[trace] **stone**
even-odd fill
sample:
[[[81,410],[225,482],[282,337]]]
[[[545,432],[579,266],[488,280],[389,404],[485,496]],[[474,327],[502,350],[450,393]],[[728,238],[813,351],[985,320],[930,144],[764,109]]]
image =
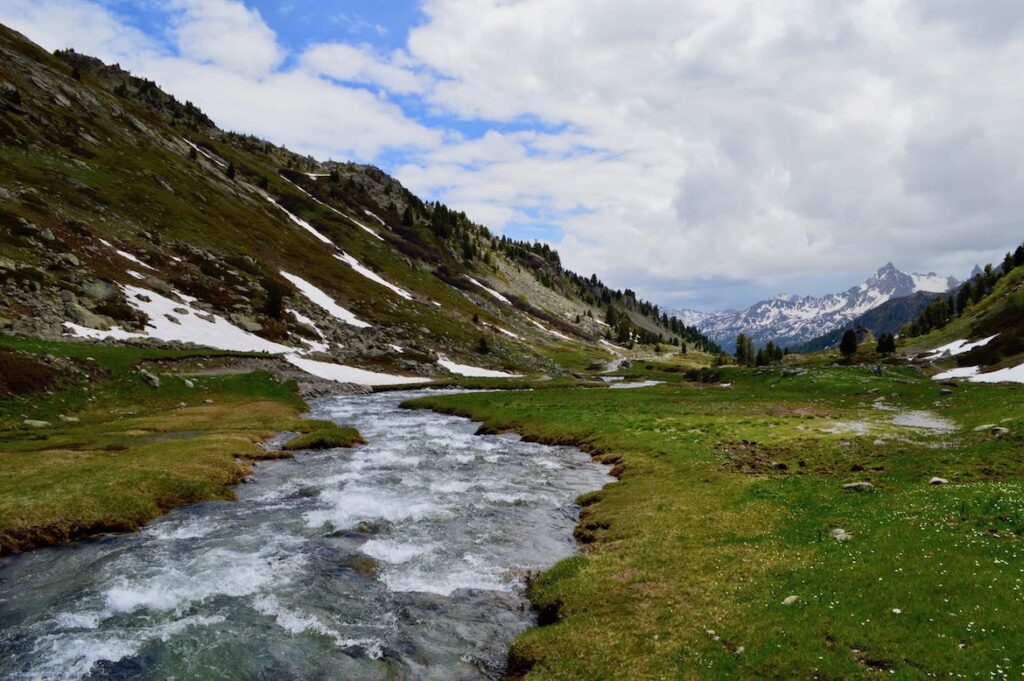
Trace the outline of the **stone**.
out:
[[[954,392],[951,389],[947,388],[943,388],[939,390],[940,395],[945,396],[950,395]]]
[[[110,325],[106,318],[92,312],[76,302],[65,302],[65,311],[71,322],[90,328],[104,330],[108,330]]]
[[[67,416],[62,414],[58,416],[59,420],[65,423],[78,423],[80,418],[76,417]]]
[[[995,424],[984,424],[972,429],[976,432],[984,431],[989,430],[995,427]]]
[[[841,542],[845,542],[853,539],[853,535],[844,529],[840,528],[836,528],[831,531],[830,536],[837,541]]]
[[[800,376],[806,373],[806,369],[800,368],[789,368],[781,370],[781,375],[784,377],[793,377]]]
[[[990,433],[996,437],[1000,437],[1009,433],[1009,429],[1002,427],[996,427],[991,428]]]
[[[77,256],[71,253],[61,253],[59,257],[63,263],[72,267],[79,267],[81,263]]]
[[[148,371],[144,369],[140,371],[140,376],[143,381],[155,389],[160,387],[160,381],[158,377]]]
[[[868,492],[874,490],[874,486],[872,483],[865,481],[859,481],[857,482],[847,483],[842,486],[844,490],[856,492]]]
[[[45,227],[40,233],[39,231],[39,236],[45,241],[51,242],[55,240],[55,236],[51,229]]]
[[[118,289],[111,283],[99,279],[95,279],[82,284],[83,295],[98,301],[109,301],[118,298]]]
[[[945,485],[950,482],[946,479],[935,476],[930,479],[929,482],[930,485]]]
[[[26,419],[23,421],[23,425],[30,428],[46,428],[51,426],[50,422],[42,420],[30,419]]]
[[[214,400],[210,399],[204,399],[204,404],[208,404],[206,405],[213,404],[214,402]]]
[[[262,330],[263,326],[249,316],[237,313],[232,313],[229,317],[232,322],[237,326],[248,332],[254,333]]]
[[[194,382],[189,379],[185,378],[183,382],[186,387],[192,389],[190,388],[194,388]]]
[[[794,604],[799,601],[799,596],[795,595],[791,595],[782,600],[782,605],[789,606]]]

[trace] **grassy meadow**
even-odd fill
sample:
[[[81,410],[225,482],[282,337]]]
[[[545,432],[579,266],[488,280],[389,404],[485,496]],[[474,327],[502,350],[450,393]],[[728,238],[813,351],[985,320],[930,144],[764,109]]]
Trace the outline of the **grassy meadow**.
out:
[[[310,446],[350,446],[362,441],[356,431],[299,417],[306,407],[293,386],[263,372],[202,376],[182,373],[231,356],[209,351],[174,351],[104,345],[0,339],[0,361],[17,389],[0,390],[0,554],[55,543],[98,532],[133,530],[174,506],[205,500],[233,498],[230,486],[245,477],[254,461],[288,454],[260,449],[258,444],[275,433],[286,430],[317,434]],[[142,368],[160,380],[156,389],[143,379]],[[25,422],[40,421],[50,425],[35,428]]]
[[[577,536],[584,554],[561,562],[534,582],[529,592],[545,626],[525,632],[513,644],[511,673],[531,679],[822,678],[849,678],[883,673],[900,678],[1018,676],[1024,673],[1021,537],[1024,532],[1024,413],[1021,386],[942,386],[907,368],[886,367],[881,378],[865,367],[817,365],[798,377],[783,377],[778,369],[724,369],[719,383],[690,382],[672,366],[648,364],[628,370],[631,378],[657,377],[664,385],[634,390],[560,389],[430,396],[407,405],[464,415],[483,422],[483,431],[514,431],[541,442],[578,445],[613,466],[619,481],[583,497]],[[921,423],[922,416],[946,419],[949,431],[902,426],[892,422]],[[846,491],[843,483],[870,481],[871,492]],[[949,480],[945,485],[928,484],[933,475]],[[1010,431],[996,437],[993,426]]]

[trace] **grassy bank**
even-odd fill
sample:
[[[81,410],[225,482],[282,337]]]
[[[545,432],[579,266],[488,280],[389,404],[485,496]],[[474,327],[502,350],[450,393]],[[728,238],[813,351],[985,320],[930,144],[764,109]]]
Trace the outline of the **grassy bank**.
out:
[[[174,351],[86,344],[0,339],[0,360],[6,380],[0,393],[0,554],[55,543],[99,532],[132,530],[177,505],[205,500],[233,498],[231,487],[247,474],[254,460],[283,456],[260,448],[257,444],[280,430],[316,433],[342,447],[361,441],[357,432],[299,417],[306,407],[291,384],[282,383],[268,372],[189,377],[175,372],[180,364],[195,367],[225,359],[225,354],[199,351]],[[160,382],[156,388],[146,374]]]
[[[557,564],[530,587],[545,626],[523,633],[512,646],[512,671],[532,679],[633,678],[641,679],[752,676],[780,678],[848,678],[883,672],[909,678],[951,674],[1013,676],[1024,672],[1021,539],[1024,528],[1024,417],[1020,387],[978,386],[954,388],[951,393],[909,370],[887,368],[884,378],[858,367],[813,367],[803,376],[783,378],[778,371],[724,370],[731,387],[686,382],[682,375],[651,367],[667,384],[634,391],[561,389],[515,393],[499,392],[426,397],[411,404],[472,417],[490,431],[513,430],[538,441],[578,445],[616,465],[620,481],[585,497],[577,533],[584,555]],[[892,424],[894,415],[923,409],[955,422],[955,430],[944,433]],[[871,481],[873,492],[844,491],[843,483]],[[932,475],[949,479],[949,485],[928,485]],[[991,433],[990,423],[1010,430],[997,438]],[[852,536],[842,542],[831,536],[837,528]]]

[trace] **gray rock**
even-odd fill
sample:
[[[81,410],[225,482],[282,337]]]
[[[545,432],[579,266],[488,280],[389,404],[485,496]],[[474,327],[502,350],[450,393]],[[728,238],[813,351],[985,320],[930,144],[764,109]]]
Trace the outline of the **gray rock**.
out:
[[[172,323],[179,325],[180,325],[180,321],[174,316],[170,314],[165,313],[164,315],[166,319]]]
[[[791,595],[782,600],[782,604],[786,606],[793,605],[799,601],[799,596],[795,595]]]
[[[229,317],[232,322],[237,326],[248,332],[254,333],[263,329],[262,325],[252,318],[242,314],[236,313],[232,313]]]
[[[874,490],[874,486],[872,483],[865,481],[859,481],[857,482],[847,483],[842,486],[844,490],[856,492],[869,492]]]
[[[210,399],[204,399],[204,404],[208,404],[206,405],[213,404],[214,402],[214,400]]]
[[[78,423],[80,418],[76,417],[67,416],[62,414],[58,416],[59,420],[65,423]]]
[[[837,541],[842,542],[849,541],[853,539],[853,535],[844,529],[840,528],[836,528],[831,531],[830,536]]]
[[[30,428],[46,428],[51,426],[50,422],[41,420],[31,419],[26,419],[23,421],[23,425]]]
[[[39,231],[39,237],[46,241],[50,242],[54,241],[56,237],[52,231],[48,228],[44,228],[40,233]]]
[[[82,290],[84,295],[98,301],[107,301],[116,299],[118,296],[118,289],[111,283],[99,279],[95,279],[82,284]]]
[[[1004,435],[1009,434],[1009,429],[1002,427],[996,427],[991,428],[990,433],[996,437],[1000,437]]]
[[[186,387],[192,389],[190,388],[194,388],[194,382],[189,379],[185,378],[183,382]]]
[[[807,370],[802,368],[789,368],[781,370],[781,375],[784,377],[794,377],[803,375],[807,373]]]
[[[947,396],[945,395],[950,395],[954,392],[950,389],[948,388],[944,388],[939,390],[940,394],[940,395]]]
[[[930,485],[945,485],[950,482],[946,479],[937,476],[932,478],[928,481]]]
[[[76,302],[65,302],[65,311],[69,319],[76,324],[90,328],[102,330],[106,330],[110,328],[110,324],[107,318],[103,317],[92,312]]]
[[[160,381],[158,377],[148,371],[144,369],[140,371],[140,378],[151,387],[155,389],[160,387]]]
[[[81,265],[80,261],[77,256],[71,253],[62,253],[58,256],[61,262],[72,267],[78,267]]]
[[[145,277],[144,282],[148,287],[161,294],[167,296],[171,296],[173,293],[173,289],[168,283],[161,279],[151,275]]]

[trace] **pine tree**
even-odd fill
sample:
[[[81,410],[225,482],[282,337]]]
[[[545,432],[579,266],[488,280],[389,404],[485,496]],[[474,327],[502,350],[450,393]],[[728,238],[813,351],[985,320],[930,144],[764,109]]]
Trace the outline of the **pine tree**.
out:
[[[840,345],[840,352],[845,358],[850,359],[857,352],[858,346],[857,335],[855,331],[851,329],[849,329],[844,332]]]
[[[236,175],[236,171],[235,166],[230,161],[225,171],[225,173],[228,179],[234,179]]]
[[[488,343],[485,337],[481,336],[478,342],[478,347],[477,349],[480,354],[488,354],[490,350]]]
[[[896,344],[894,335],[890,333],[885,333],[879,337],[876,349],[879,354],[888,355],[895,353],[896,349]]]

